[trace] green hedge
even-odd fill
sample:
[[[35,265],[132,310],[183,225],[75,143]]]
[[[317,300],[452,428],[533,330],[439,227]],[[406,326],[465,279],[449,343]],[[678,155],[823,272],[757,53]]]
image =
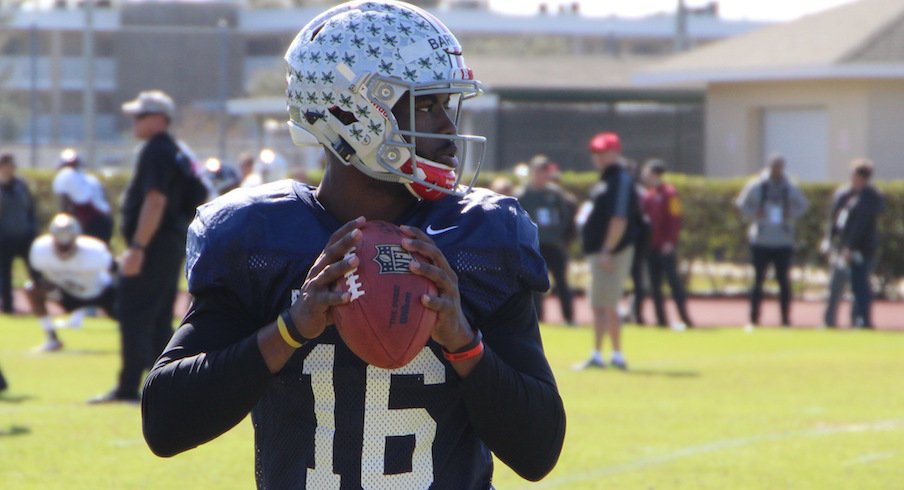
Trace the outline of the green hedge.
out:
[[[676,186],[684,205],[684,223],[681,238],[681,253],[684,258],[693,260],[724,261],[743,263],[749,261],[749,248],[747,238],[747,226],[733,203],[749,177],[730,179],[714,179],[695,176],[669,175],[667,180]],[[880,217],[879,228],[881,235],[879,261],[876,271],[884,285],[897,278],[904,276],[904,180],[877,183],[886,200],[886,210]],[[797,246],[796,263],[803,265],[824,265],[825,261],[818,249],[824,234],[831,198],[839,184],[821,183],[804,183],[801,187],[810,203],[809,209],[797,224]],[[598,179],[597,173],[564,173],[561,184],[581,199],[585,199],[590,188]]]
[[[743,263],[748,260],[749,252],[746,237],[746,226],[733,202],[748,178],[726,179],[712,179],[694,176],[670,175],[668,180],[676,186],[683,201],[685,213],[681,245],[682,256],[687,259],[725,261]],[[886,198],[886,210],[881,216],[879,227],[882,235],[880,255],[877,273],[885,282],[904,276],[904,181],[878,183]],[[796,260],[800,264],[819,265],[825,263],[818,250],[835,184],[803,184],[802,189],[812,204],[798,224],[798,251]],[[39,222],[46,224],[57,210],[57,202],[52,193],[51,186],[53,171],[23,169],[20,173],[30,184],[38,201]],[[586,199],[589,189],[599,180],[596,172],[565,172],[562,177],[562,185],[580,199]],[[117,219],[120,198],[130,175],[119,174],[110,176],[97,175],[103,183]],[[487,185],[494,178],[501,175],[517,181],[511,174],[481,174],[479,185]],[[121,240],[117,232],[114,236],[114,249],[121,249]],[[315,174],[311,177],[316,181],[320,176]]]

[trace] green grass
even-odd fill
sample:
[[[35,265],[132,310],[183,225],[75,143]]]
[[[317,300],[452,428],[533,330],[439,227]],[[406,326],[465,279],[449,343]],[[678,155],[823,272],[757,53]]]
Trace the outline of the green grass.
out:
[[[568,432],[562,457],[556,469],[540,484],[526,483],[500,464],[496,472],[496,488],[741,489],[747,488],[842,489],[899,489],[904,481],[904,335],[878,332],[761,330],[749,335],[735,329],[675,332],[627,327],[624,337],[632,371],[571,371],[570,366],[588,353],[590,330],[544,327],[544,341],[568,411]],[[141,438],[139,408],[132,406],[86,406],[84,400],[111,387],[118,365],[118,336],[111,321],[90,320],[83,330],[61,332],[67,349],[57,354],[32,354],[29,349],[43,340],[36,322],[28,318],[0,318],[0,364],[12,387],[0,397],[0,483],[3,489],[253,488],[252,431],[247,420],[218,440],[169,460],[152,456]]]

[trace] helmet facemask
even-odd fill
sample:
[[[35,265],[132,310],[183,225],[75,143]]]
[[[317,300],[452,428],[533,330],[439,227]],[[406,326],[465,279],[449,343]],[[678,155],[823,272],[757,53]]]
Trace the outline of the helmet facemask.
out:
[[[335,8],[303,29],[285,56],[289,65],[288,86],[290,129],[296,144],[309,144],[311,134],[341,161],[378,180],[404,184],[419,199],[437,199],[448,194],[461,195],[469,191],[477,176],[487,140],[481,136],[458,134],[459,117],[463,101],[482,93],[482,87],[465,66],[458,43],[447,29],[428,13],[404,4],[386,2],[364,5],[377,11],[362,13],[356,10],[357,4],[348,4]],[[414,122],[417,97],[448,93],[450,100],[447,115],[456,128],[452,134],[431,133],[417,128],[402,129],[392,111],[403,97],[408,97],[409,121]],[[455,168],[417,155],[415,149],[419,138],[447,140],[456,145],[459,167]],[[370,38],[357,32],[383,32],[383,37]],[[461,185],[464,175],[470,175],[469,184]],[[391,42],[377,43],[388,39],[397,41],[397,49]],[[311,65],[312,58],[318,63],[315,70]],[[397,32],[386,26],[398,26]],[[336,50],[329,46],[335,40]]]

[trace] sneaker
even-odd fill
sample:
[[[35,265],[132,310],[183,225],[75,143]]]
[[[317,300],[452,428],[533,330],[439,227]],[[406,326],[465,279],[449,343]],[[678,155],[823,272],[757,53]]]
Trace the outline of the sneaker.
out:
[[[56,329],[81,329],[82,325],[81,319],[78,319],[71,317],[65,319],[61,318],[54,320],[53,324]]]
[[[603,369],[607,366],[602,360],[594,357],[592,357],[587,360],[581,363],[576,364],[573,368],[575,370],[598,369]]]
[[[139,395],[129,396],[120,394],[114,390],[107,393],[93,397],[86,402],[93,405],[99,404],[118,403],[137,404],[141,401]]]
[[[623,359],[612,359],[611,362],[612,366],[616,368],[625,371],[629,370],[626,361]]]
[[[676,331],[684,331],[687,329],[687,325],[683,322],[677,321],[671,324],[671,330]]]
[[[57,339],[50,339],[41,345],[34,348],[32,352],[53,352],[61,350],[63,346],[62,342]]]
[[[749,323],[744,326],[744,332],[747,333],[751,333],[755,330],[756,326],[756,325],[752,323]]]

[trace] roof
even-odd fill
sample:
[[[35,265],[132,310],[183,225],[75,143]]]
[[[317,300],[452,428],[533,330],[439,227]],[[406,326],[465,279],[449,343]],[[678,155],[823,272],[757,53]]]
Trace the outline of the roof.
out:
[[[606,36],[640,38],[670,38],[674,35],[675,19],[673,15],[656,15],[639,18],[605,17],[594,17],[567,14],[559,15],[507,15],[493,11],[479,10],[433,9],[434,13],[458,36],[481,34],[503,35],[508,34],[531,34],[600,37]],[[238,8],[238,30],[248,34],[272,34],[276,32],[295,33],[324,10],[324,6],[310,6],[288,9],[252,9]],[[728,20],[716,17],[692,16],[688,18],[688,37],[693,41],[709,41],[746,33],[769,24],[764,22],[741,20]],[[12,20],[13,28],[24,29],[33,24],[43,29],[76,30],[84,29],[85,13],[79,9],[45,9],[29,11],[17,11]],[[95,30],[115,30],[120,28],[120,8],[99,8],[94,11]]]
[[[633,79],[639,83],[652,84],[694,81],[745,81],[779,79],[856,78],[904,78],[904,3],[900,0],[860,0],[829,10],[803,17],[797,21],[774,25],[729,39],[713,43],[669,59],[645,70]]]
[[[466,56],[466,61],[478,79],[490,88],[514,88],[533,87],[556,88],[622,88],[631,87],[631,74],[652,62],[651,58],[613,58],[605,55],[567,56],[527,56],[519,58],[473,54]]]
[[[674,34],[675,20],[673,15],[657,15],[640,18],[594,17],[575,15],[532,15],[528,16],[508,15],[492,11],[479,10],[433,9],[433,13],[439,17],[448,28],[458,36],[478,34],[533,34],[598,37],[606,36],[629,37],[671,38]],[[277,31],[296,32],[323,10],[322,6],[292,9],[265,9],[243,10],[240,17],[240,28],[246,32],[270,33]],[[768,23],[742,20],[727,20],[716,17],[692,16],[688,18],[688,35],[691,40],[713,40],[745,33],[763,26]]]

